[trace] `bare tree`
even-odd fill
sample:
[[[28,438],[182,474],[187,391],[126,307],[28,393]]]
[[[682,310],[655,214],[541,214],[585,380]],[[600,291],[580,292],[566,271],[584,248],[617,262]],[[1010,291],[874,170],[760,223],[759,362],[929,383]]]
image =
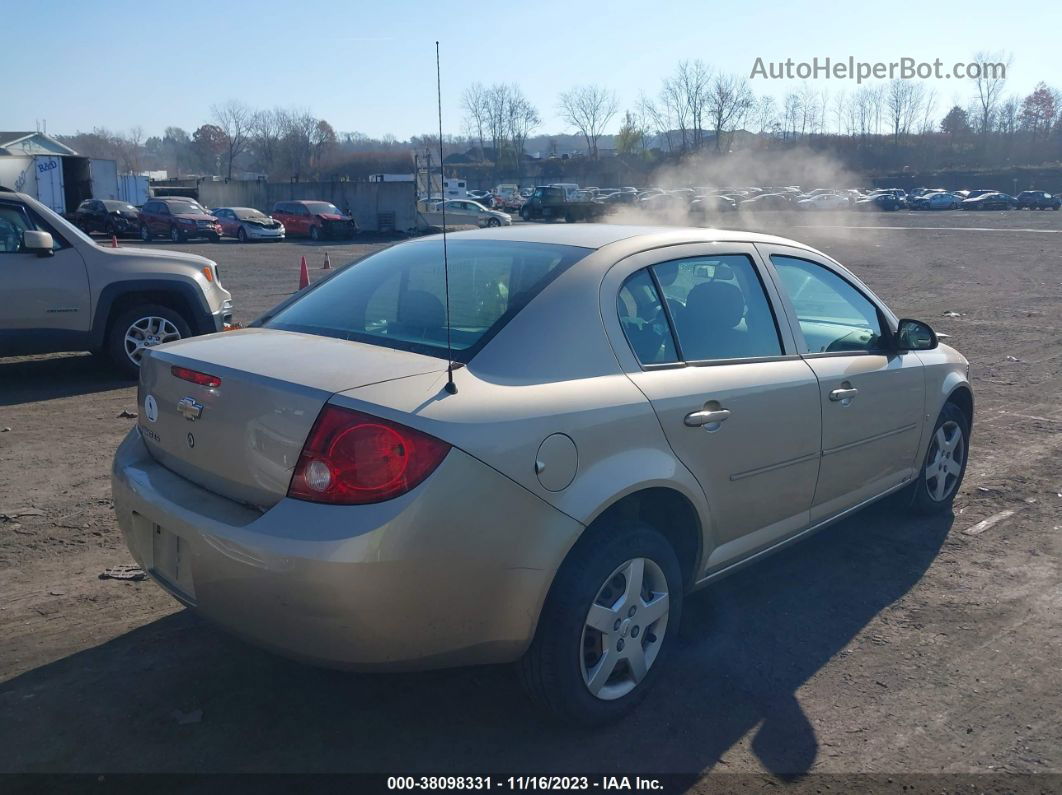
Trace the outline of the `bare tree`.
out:
[[[601,86],[588,85],[576,87],[560,95],[559,104],[561,116],[573,126],[577,128],[587,143],[588,157],[597,158],[597,143],[605,128],[618,111],[618,105],[615,93]]]
[[[510,88],[508,105],[506,111],[506,125],[508,136],[516,162],[518,173],[522,173],[522,167],[525,144],[529,134],[541,124],[541,118],[536,108],[523,94],[519,87],[514,84]]]
[[[248,130],[249,145],[253,151],[255,162],[260,169],[268,174],[272,174],[277,167],[280,150],[280,143],[286,127],[287,113],[281,109],[277,108],[272,110],[260,110],[255,112],[250,119]]]
[[[485,133],[487,125],[487,91],[482,84],[475,82],[465,91],[462,100],[463,107],[465,111],[465,126],[469,137],[478,142],[482,159],[485,142]]]
[[[802,101],[800,95],[790,90],[785,96],[783,102],[783,141],[794,135],[798,117],[801,115],[801,107]]]
[[[165,128],[163,140],[164,151],[168,152],[177,177],[180,178],[182,165],[187,165],[190,159],[189,148],[191,144],[190,136],[184,129],[174,126]]]
[[[299,177],[311,166],[314,140],[317,133],[318,119],[307,111],[299,111],[293,110],[286,113],[284,129],[281,146],[288,170],[292,176]],[[386,137],[383,143],[387,144]]]
[[[894,145],[898,145],[902,137],[909,134],[916,115],[921,107],[923,90],[922,85],[911,80],[895,79],[889,82],[885,99],[885,103],[892,130]]]
[[[837,134],[840,135],[847,133],[851,135],[852,131],[848,123],[850,118],[849,113],[849,106],[847,94],[843,90],[834,96],[834,109],[833,113],[835,126]]]
[[[775,99],[771,96],[765,95],[757,101],[755,109],[756,126],[759,133],[764,134],[772,132],[778,123],[778,113]]]
[[[753,96],[746,79],[742,77],[719,73],[713,78],[707,97],[707,113],[712,121],[715,133],[715,151],[728,151],[730,139],[737,128],[744,120],[752,106]],[[724,138],[727,142],[724,148]]]
[[[1003,64],[1005,69],[1009,69],[1012,57],[1001,51],[995,52],[989,52],[981,51],[974,55],[974,61],[981,66],[976,82],[977,93],[976,98],[979,110],[979,131],[986,139],[993,126],[993,120],[998,108],[1005,85],[1005,70],[1002,75],[996,69],[988,70],[983,67],[992,64]]]
[[[711,90],[711,71],[701,60],[680,62],[675,76],[665,83],[665,92],[671,96],[680,119],[684,122],[688,121],[688,137],[685,122],[680,126],[683,131],[683,148],[698,149],[703,145]]]
[[[211,109],[213,119],[226,137],[227,177],[231,180],[234,160],[247,148],[247,138],[250,128],[253,115],[251,109],[237,100],[231,99],[220,105],[213,105]]]

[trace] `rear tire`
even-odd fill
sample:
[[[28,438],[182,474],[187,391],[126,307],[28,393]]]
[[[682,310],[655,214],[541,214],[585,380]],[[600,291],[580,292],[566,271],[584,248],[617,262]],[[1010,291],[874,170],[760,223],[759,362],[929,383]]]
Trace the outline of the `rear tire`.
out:
[[[911,509],[920,514],[935,514],[949,512],[963,480],[968,459],[970,423],[963,411],[953,403],[947,403],[942,409],[933,428],[927,453],[915,482],[911,484]]]
[[[147,225],[142,224],[140,228],[140,238],[144,243],[152,241],[152,234],[150,230]]]
[[[568,723],[595,725],[615,720],[640,703],[664,666],[678,635],[684,587],[679,561],[672,546],[660,533],[642,522],[589,530],[594,536],[581,539],[559,569],[543,608],[533,642],[518,665],[523,687],[531,700],[554,719]],[[600,630],[590,624],[595,621],[605,629]]]
[[[313,225],[310,229],[310,239],[315,242],[320,241],[321,237],[321,228],[317,225]]]
[[[161,305],[145,304],[124,311],[112,321],[106,343],[108,357],[121,374],[131,379],[138,378],[140,361],[145,348],[191,336],[191,330],[187,322],[177,311]]]

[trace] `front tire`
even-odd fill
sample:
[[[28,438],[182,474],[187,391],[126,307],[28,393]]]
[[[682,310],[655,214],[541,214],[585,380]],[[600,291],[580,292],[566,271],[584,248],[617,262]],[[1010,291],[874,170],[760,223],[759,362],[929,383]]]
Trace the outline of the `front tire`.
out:
[[[494,218],[489,218],[487,222],[487,228],[493,228],[500,227],[501,223],[500,219]]]
[[[176,243],[183,243],[185,240],[185,236],[183,232],[176,226],[171,226],[170,231],[170,235],[171,242]]]
[[[140,364],[145,349],[162,343],[174,341],[191,336],[191,328],[179,313],[163,305],[145,304],[125,311],[112,321],[107,340],[107,353],[112,362],[124,376],[134,379],[138,377]]]
[[[237,238],[240,243],[246,243],[248,238],[247,239],[247,234],[244,227],[241,226],[237,233]]]
[[[613,527],[600,527],[593,537],[581,539],[559,570],[542,611],[533,643],[518,665],[524,689],[536,705],[561,722],[594,725],[615,720],[639,703],[661,671],[678,635],[684,588],[680,565],[674,549],[662,535],[645,523],[631,523]]]
[[[945,513],[949,511],[961,485],[967,465],[970,425],[969,420],[961,409],[953,403],[946,403],[934,426],[926,456],[915,482],[911,487],[913,491],[911,506],[915,512],[923,514]]]

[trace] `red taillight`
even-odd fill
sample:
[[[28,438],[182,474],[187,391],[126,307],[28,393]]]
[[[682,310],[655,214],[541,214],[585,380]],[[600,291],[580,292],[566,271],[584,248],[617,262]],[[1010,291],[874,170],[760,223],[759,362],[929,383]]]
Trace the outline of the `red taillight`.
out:
[[[188,368],[177,366],[171,366],[171,374],[176,377],[203,386],[214,388],[218,387],[222,384],[220,377],[193,370]]]
[[[294,470],[287,496],[311,501],[338,504],[362,504],[379,502],[396,497],[414,488],[436,469],[450,449],[450,445],[424,433],[387,420],[333,405],[326,405],[319,415],[307,439]]]

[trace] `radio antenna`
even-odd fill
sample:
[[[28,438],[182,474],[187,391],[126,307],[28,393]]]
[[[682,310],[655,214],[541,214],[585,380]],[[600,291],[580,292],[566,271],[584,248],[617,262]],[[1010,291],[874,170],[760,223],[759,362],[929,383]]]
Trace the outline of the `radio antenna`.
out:
[[[453,378],[453,354],[451,334],[450,300],[448,272],[448,259],[446,217],[446,195],[443,162],[443,136],[441,90],[441,71],[439,49],[439,42],[436,40],[437,94],[439,144],[441,202],[442,216],[442,233],[444,268],[444,283],[447,345],[447,382],[444,389],[450,394],[456,394],[458,390]]]

